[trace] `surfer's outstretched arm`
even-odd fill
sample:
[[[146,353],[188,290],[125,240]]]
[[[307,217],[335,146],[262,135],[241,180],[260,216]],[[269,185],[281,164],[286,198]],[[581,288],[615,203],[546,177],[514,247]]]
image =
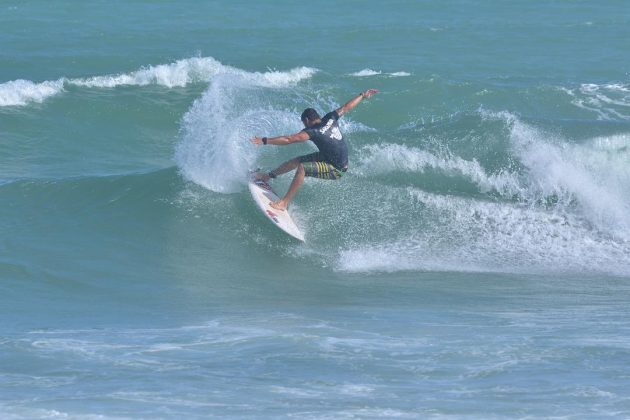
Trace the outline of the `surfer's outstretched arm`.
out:
[[[266,137],[253,137],[251,140],[252,143],[258,145],[263,145],[267,144],[276,145],[286,145],[297,142],[303,142],[309,140],[309,135],[304,131],[300,131],[300,132],[292,135],[273,137],[268,138]]]
[[[377,89],[368,89],[350,100],[345,104],[341,107],[336,110],[337,113],[340,117],[347,112],[351,110],[355,107],[364,99],[366,99],[379,92]]]

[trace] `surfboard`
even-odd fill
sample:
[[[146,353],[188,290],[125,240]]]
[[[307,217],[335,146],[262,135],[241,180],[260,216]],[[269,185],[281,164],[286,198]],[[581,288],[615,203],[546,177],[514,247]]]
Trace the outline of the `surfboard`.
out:
[[[257,180],[252,176],[249,181],[249,190],[257,206],[269,220],[279,228],[291,236],[301,241],[305,240],[303,235],[291,217],[288,210],[281,211],[275,209],[270,206],[271,202],[279,200],[279,198],[268,183],[261,180]]]

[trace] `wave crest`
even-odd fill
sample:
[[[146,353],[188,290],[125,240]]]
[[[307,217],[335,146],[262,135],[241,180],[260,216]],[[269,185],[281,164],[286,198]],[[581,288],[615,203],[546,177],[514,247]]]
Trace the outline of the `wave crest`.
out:
[[[75,86],[87,88],[114,88],[120,86],[139,86],[156,85],[168,88],[183,87],[193,83],[210,82],[217,74],[233,74],[249,80],[253,84],[269,87],[278,87],[297,83],[312,76],[318,70],[307,67],[299,67],[286,72],[275,71],[263,72],[249,72],[223,64],[211,57],[194,57],[176,61],[172,63],[150,66],[128,73],[69,79],[61,78],[55,81],[46,81],[39,83],[26,80],[19,80],[7,82],[0,84],[0,106],[22,106],[32,102],[41,103],[46,99],[64,91],[64,86]]]
[[[421,149],[396,144],[367,145],[359,151],[359,164],[357,171],[363,174],[383,174],[395,171],[424,173],[427,169],[438,170],[445,174],[465,177],[478,186],[483,193],[495,190],[503,194],[510,195],[521,192],[522,188],[516,174],[505,172],[497,174],[488,174],[477,160],[466,160],[460,157],[450,155],[442,157]]]
[[[64,90],[64,79],[60,79],[55,81],[48,81],[37,83],[27,80],[21,79],[0,84],[0,106],[23,106],[32,102],[41,103],[47,98],[58,94]]]

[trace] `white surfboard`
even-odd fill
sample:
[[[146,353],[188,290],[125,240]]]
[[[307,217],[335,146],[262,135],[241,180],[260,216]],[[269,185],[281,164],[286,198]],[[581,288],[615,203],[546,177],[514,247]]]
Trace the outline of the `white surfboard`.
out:
[[[279,198],[267,182],[260,180],[256,180],[251,177],[249,183],[249,189],[254,200],[258,207],[269,220],[282,230],[293,237],[301,241],[304,241],[304,237],[292,219],[287,209],[283,211],[274,209],[270,205],[271,202],[279,200]]]

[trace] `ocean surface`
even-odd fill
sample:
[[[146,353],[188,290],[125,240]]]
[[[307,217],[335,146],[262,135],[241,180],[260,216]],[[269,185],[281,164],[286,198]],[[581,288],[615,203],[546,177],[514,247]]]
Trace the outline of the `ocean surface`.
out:
[[[630,418],[630,6],[626,0],[348,1],[89,1],[1,0],[0,5],[0,417],[4,419],[198,419],[211,417],[338,419],[388,418]],[[299,244],[258,213],[245,184],[249,168],[273,168],[286,159],[315,150],[313,144],[255,147],[249,138],[299,132],[299,113],[308,106],[328,113],[368,87],[381,91],[341,119],[350,152],[350,171],[338,182],[307,179],[290,208],[307,241]],[[292,175],[284,175],[272,184],[282,194]]]

